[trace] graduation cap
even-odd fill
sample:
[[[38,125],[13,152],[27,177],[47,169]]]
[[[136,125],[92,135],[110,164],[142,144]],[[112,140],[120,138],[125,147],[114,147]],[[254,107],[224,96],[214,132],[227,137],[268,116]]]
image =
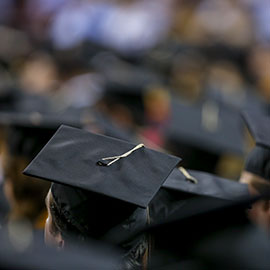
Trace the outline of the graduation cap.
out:
[[[262,114],[256,112],[244,111],[243,113],[243,117],[249,129],[255,140],[256,144],[255,148],[249,153],[247,159],[246,158],[245,170],[249,172],[253,173],[267,180],[270,180],[270,116]]]
[[[171,123],[168,132],[168,136],[182,141],[200,148],[204,148],[206,151],[219,154],[224,153],[228,153],[243,154],[243,133],[241,127],[241,119],[235,112],[223,106],[220,107],[216,104],[210,101],[195,105],[189,105],[176,101],[172,101],[172,114]]]
[[[0,112],[30,112],[28,113],[35,111],[43,112],[48,110],[49,104],[49,100],[46,98],[42,96],[35,94],[26,93],[20,89],[14,87],[5,89],[5,91],[1,90],[0,97],[0,102],[1,106],[0,108]]]
[[[175,191],[184,192],[200,196],[204,196],[221,199],[228,200],[237,200],[242,197],[249,195],[248,186],[245,184],[219,177],[213,174],[208,173],[199,171],[191,170],[187,170],[182,167],[174,169],[164,183],[162,187],[166,189]]]
[[[75,127],[83,127],[96,129],[96,131],[106,135],[130,141],[136,141],[135,137],[124,129],[117,126],[107,117],[93,108],[89,109],[81,108],[77,108],[69,106],[64,108],[58,108],[58,106],[49,100],[35,95],[22,94],[17,91],[17,95],[12,102],[13,105],[8,109],[6,108],[0,111],[0,126],[4,127],[4,130],[7,129],[7,139],[11,154],[23,155],[32,159],[41,149],[47,142],[61,124],[64,124]]]
[[[152,201],[149,207],[149,213],[152,223],[166,218],[177,209],[179,210],[182,207],[183,212],[190,204],[192,205],[194,199],[199,198],[203,198],[211,200],[213,204],[214,204],[224,201],[236,201],[243,197],[248,197],[249,195],[248,185],[216,176],[216,175],[200,171],[192,170],[187,170],[183,167],[175,167],[172,172],[163,184],[161,189]]]
[[[16,91],[16,97],[12,100],[10,108],[6,108],[0,111],[0,125],[3,129],[4,134],[6,134],[6,138],[9,154],[27,157],[31,159],[36,155],[51,137],[59,126],[64,123],[78,127],[82,125],[82,110],[80,109],[69,108],[60,112],[52,108],[52,103],[48,99],[36,95],[24,94],[20,91]]]
[[[12,98],[9,104],[8,108],[2,108],[0,111],[0,125],[6,126],[8,125],[13,126],[17,126],[28,127],[57,129],[61,123],[65,123],[71,125],[77,126],[81,126],[81,119],[82,109],[79,109],[70,107],[62,109],[58,109],[49,98],[44,97],[34,94],[24,93],[18,89],[11,92]]]
[[[180,154],[183,158],[184,162],[184,166],[188,167],[192,169],[203,170],[212,172],[219,157],[225,154],[229,154],[237,156],[242,156],[244,152],[243,137],[243,130],[240,116],[225,105],[220,106],[215,102],[211,100],[203,101],[199,103],[191,105],[187,104],[175,99],[172,99],[171,108],[171,117],[168,128],[164,132],[167,139],[167,146],[175,154]]]
[[[141,67],[123,60],[110,53],[106,52],[107,53],[101,53],[94,57],[91,62],[94,69],[103,74],[106,80],[110,82],[114,87],[121,86],[125,87],[126,92],[132,93],[133,92],[137,92],[137,93],[141,91],[142,86],[150,84],[154,82],[161,82],[162,80],[156,73],[144,67]]]
[[[121,126],[115,123],[107,116],[103,113],[93,109],[86,113],[86,118],[85,116],[86,121],[84,121],[84,128],[92,132],[102,134],[107,136],[116,138],[127,141],[133,142],[137,142],[137,139],[135,135],[132,131],[128,130]]]
[[[95,134],[82,130],[62,125],[48,143],[24,171],[24,174],[48,180],[58,184],[52,185],[52,194],[58,205],[63,208],[68,215],[68,219],[74,221],[81,231],[87,231],[92,230],[91,235],[104,234],[105,231],[121,222],[131,214],[137,207],[142,208],[146,208],[172,170],[179,162],[180,158],[169,155],[145,148],[142,144],[135,145],[131,143],[101,135]],[[85,209],[83,209],[82,204],[87,201]]]
[[[194,254],[194,247],[200,242],[213,236],[217,233],[221,232],[229,228],[240,229],[250,224],[246,214],[246,210],[251,204],[261,198],[259,197],[249,198],[242,197],[237,201],[213,200],[212,198],[203,197],[195,198],[188,204],[181,205],[177,208],[165,219],[158,221],[134,234],[149,233],[153,241],[153,253],[151,258],[159,257],[155,265],[152,264],[152,269],[160,269],[154,267],[159,267],[180,261],[191,260]],[[127,239],[119,239],[119,241],[127,241]]]
[[[137,66],[126,61],[121,60],[114,55],[110,53],[101,53],[92,59],[92,65],[98,72],[104,76],[104,95],[103,100],[107,105],[111,106],[115,104],[125,105],[130,109],[134,119],[137,123],[142,124],[141,121],[143,118],[144,109],[143,98],[145,92],[148,86],[160,84],[163,80],[153,72],[146,68]]]

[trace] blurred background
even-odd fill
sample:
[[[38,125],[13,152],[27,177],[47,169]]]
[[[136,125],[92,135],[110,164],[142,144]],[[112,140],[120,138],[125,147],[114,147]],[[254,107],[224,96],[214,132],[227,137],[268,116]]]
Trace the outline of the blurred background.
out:
[[[2,167],[0,181],[2,185],[15,169],[7,153],[11,156],[18,151],[20,134],[16,131],[10,132],[10,128],[15,126],[33,128],[40,133],[29,132],[22,135],[29,138],[30,134],[39,140],[38,148],[29,150],[32,155],[24,156],[24,161],[16,165],[21,171],[46,142],[61,123],[80,127],[96,132],[135,142],[139,141],[152,148],[178,155],[183,159],[182,165],[188,168],[211,172],[233,180],[238,180],[247,153],[254,143],[245,128],[241,118],[241,111],[245,109],[255,110],[270,114],[270,14],[270,6],[267,0],[254,1],[250,0],[109,0],[0,0],[0,116],[1,132],[0,139]],[[30,192],[40,192],[45,188],[40,186]],[[14,194],[27,194],[21,190],[10,196],[14,199]],[[6,193],[11,194],[9,184]],[[36,211],[40,214],[41,205]]]

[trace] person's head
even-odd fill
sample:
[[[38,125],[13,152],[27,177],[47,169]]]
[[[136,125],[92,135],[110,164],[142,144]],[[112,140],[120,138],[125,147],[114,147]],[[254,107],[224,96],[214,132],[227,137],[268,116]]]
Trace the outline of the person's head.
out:
[[[120,235],[124,230],[127,232],[131,232],[144,222],[144,211],[140,209],[122,207],[118,207],[112,203],[111,206],[109,203],[105,209],[101,198],[99,203],[94,201],[96,198],[93,193],[93,201],[90,197],[84,201],[82,200],[79,204],[77,209],[88,209],[88,213],[84,211],[79,211],[78,215],[75,214],[76,210],[69,206],[70,212],[65,209],[61,208],[62,203],[55,199],[56,194],[53,195],[53,189],[50,189],[46,198],[46,204],[48,212],[48,216],[45,225],[44,238],[46,245],[55,247],[58,249],[66,249],[70,247],[74,244],[85,244],[93,239],[102,240],[107,240],[106,237],[112,233],[118,232]],[[139,266],[143,263],[146,263],[143,258],[148,255],[146,251],[148,246],[147,238],[143,236],[134,241],[120,246],[126,250],[124,264],[128,267]],[[70,196],[74,190],[74,196],[77,191],[71,188],[67,188],[72,192],[67,192],[69,196]],[[85,224],[87,219],[90,224]],[[84,214],[80,220],[80,215]],[[115,225],[116,222],[121,224]],[[61,189],[61,185],[57,186]]]
[[[88,239],[102,240],[121,247],[134,258],[138,258],[145,250],[145,239],[138,239],[134,242],[122,244],[118,239],[138,230],[149,222],[148,207],[151,201],[175,166],[179,163],[180,158],[146,148],[143,144],[137,144],[62,125],[39,153],[25,169],[23,173],[30,176],[44,179],[52,182],[51,188],[47,198],[47,203],[49,214],[46,225],[46,232],[45,239],[47,243],[66,248],[73,245],[73,239],[88,243]]]
[[[251,195],[257,195],[265,193],[270,193],[270,150],[259,146],[256,146],[251,153],[249,153],[245,166],[240,178],[240,182],[248,184]],[[249,216],[252,221],[260,226],[270,233],[270,200],[266,199],[254,203],[252,207],[249,211]]]
[[[120,201],[109,198],[105,196],[82,190],[58,184],[53,184],[46,197],[46,204],[48,212],[48,217],[45,226],[45,241],[48,245],[52,245],[61,248],[71,245],[74,241],[79,242],[85,242],[89,239],[97,239],[102,240],[109,231],[121,224],[124,225],[129,223],[129,217],[132,216],[134,220],[135,218],[133,214],[136,209],[136,207],[124,204]]]

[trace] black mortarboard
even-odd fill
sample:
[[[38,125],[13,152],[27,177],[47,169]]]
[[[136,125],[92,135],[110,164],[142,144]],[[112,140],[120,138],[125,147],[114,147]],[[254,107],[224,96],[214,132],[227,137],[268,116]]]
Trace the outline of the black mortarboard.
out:
[[[165,135],[167,139],[167,146],[173,153],[182,157],[184,161],[184,166],[192,169],[203,170],[212,172],[219,157],[225,154],[230,154],[239,156],[243,155],[244,150],[243,137],[243,130],[241,119],[237,113],[226,106],[221,106],[215,102],[210,100],[197,103],[192,105],[183,103],[174,99],[171,105],[171,118],[169,123],[169,127],[165,130]]]
[[[52,129],[56,130],[60,125],[62,123],[68,124],[74,126],[80,127],[82,119],[81,119],[83,111],[82,109],[74,108],[71,107],[62,109],[58,109],[53,103],[50,99],[36,95],[22,93],[21,91],[17,91],[17,97],[13,100],[12,104],[9,108],[5,108],[0,111],[0,125],[8,126],[28,127],[48,129]]]
[[[177,101],[172,101],[172,115],[168,132],[168,136],[188,144],[193,145],[199,148],[203,148],[207,151],[219,154],[226,153],[243,154],[243,131],[240,117],[235,112],[224,106],[219,106],[213,102],[209,101],[203,102],[201,104],[191,105],[184,104]]]
[[[7,107],[0,108],[0,126],[4,128],[3,130],[6,137],[8,148],[10,154],[23,156],[32,159],[41,149],[50,138],[59,126],[63,123],[75,126],[82,126],[81,120],[82,110],[73,108],[67,108],[61,111],[53,105],[50,99],[38,95],[25,93],[16,88],[9,92],[12,97]]]
[[[4,90],[6,91],[1,91],[0,96],[0,105],[1,103],[0,111],[3,112],[30,112],[28,113],[35,111],[43,112],[47,110],[48,110],[49,103],[48,102],[49,100],[44,97],[40,96],[36,94],[30,94],[23,91],[17,88],[8,88]]]
[[[176,167],[169,176],[164,183],[161,190],[160,190],[152,201],[149,207],[149,213],[152,223],[166,218],[177,209],[179,212],[181,206],[183,211],[191,204],[195,198],[203,198],[211,200],[213,204],[214,204],[220,201],[236,201],[243,196],[248,197],[249,195],[248,185],[216,176],[216,175],[200,171],[188,170],[182,167]]]
[[[49,180],[55,183],[52,187],[52,193],[58,205],[68,213],[68,219],[71,219],[83,232],[82,223],[86,226],[93,226],[88,231],[93,229],[94,226],[98,226],[97,230],[104,231],[97,233],[91,233],[91,235],[103,234],[106,230],[123,221],[123,217],[126,219],[137,206],[146,208],[172,170],[180,160],[179,158],[148,149],[141,144],[137,146],[131,143],[108,137],[91,133],[86,131],[66,126],[61,126],[52,138],[25,170],[24,173],[28,175]],[[82,203],[92,200],[83,210]],[[108,227],[105,229],[100,229],[103,227]],[[81,219],[87,219],[82,222]]]
[[[53,137],[26,169],[23,173],[33,176],[50,180],[57,183],[64,184],[94,192],[99,193],[137,205],[145,208],[173,169],[180,160],[180,158],[169,155],[145,148],[141,145],[137,145],[108,137],[91,133],[86,131],[66,126],[61,126]],[[120,155],[132,151],[126,157]]]
[[[132,142],[137,142],[137,138],[133,132],[117,124],[112,121],[109,116],[107,116],[103,113],[93,109],[92,109],[85,115],[84,128],[84,129],[88,130],[92,132],[100,134],[119,139]]]
[[[124,105],[130,110],[135,120],[138,124],[142,124],[143,115],[144,111],[143,96],[145,92],[149,86],[154,85],[160,84],[162,80],[152,71],[144,67],[140,67],[122,60],[113,55],[109,53],[103,53],[96,56],[92,61],[92,63],[95,69],[104,76],[104,94],[103,101],[109,106],[116,104]]]
[[[249,193],[247,185],[241,183],[216,176],[216,175],[204,172],[192,170],[186,170],[182,167],[174,169],[164,183],[162,187],[171,190],[189,193],[196,195],[210,197],[227,200],[237,200],[244,196],[248,196]]]
[[[46,109],[40,106],[39,98],[35,106],[33,104],[31,109],[27,110],[24,106],[12,111],[5,110],[0,112],[0,124],[7,129],[7,139],[11,154],[23,155],[31,158],[33,158],[49,140],[60,125],[64,124],[75,127],[83,127],[87,129],[93,130],[93,132],[98,133],[128,141],[137,141],[134,135],[120,127],[116,126],[110,119],[103,114],[93,109],[86,109],[69,107],[64,109],[59,110],[53,106],[48,101]],[[32,100],[35,104],[35,99]]]
[[[6,135],[6,139],[9,153],[12,155],[23,156],[32,159],[41,149],[48,141],[54,133],[59,126],[63,123],[67,123],[76,126],[80,126],[80,118],[77,112],[77,115],[71,114],[57,115],[35,112],[31,113],[19,112],[0,112],[0,123],[4,129],[3,130]]]
[[[247,225],[249,221],[246,215],[246,210],[252,203],[261,198],[241,198],[237,201],[214,200],[211,198],[201,197],[194,199],[187,204],[181,205],[173,211],[168,218],[155,223],[140,231],[140,233],[144,233],[148,232],[154,240],[153,251],[153,259],[157,253],[160,257],[157,263],[153,269],[157,269],[155,267],[167,265],[171,263],[192,259],[195,245],[200,242],[226,229],[231,228],[237,229]],[[125,241],[128,239],[119,239],[119,241]]]
[[[126,92],[130,94],[139,94],[142,92],[142,88],[150,84],[161,82],[163,80],[152,71],[144,67],[121,60],[114,55],[110,53],[103,53],[98,55],[92,60],[92,64],[95,69],[99,72],[104,75],[105,79],[109,82],[112,90]]]
[[[243,113],[243,117],[249,129],[255,140],[256,145],[252,151],[248,155],[245,165],[245,170],[249,172],[253,173],[267,180],[270,180],[270,116],[268,115],[245,111]]]

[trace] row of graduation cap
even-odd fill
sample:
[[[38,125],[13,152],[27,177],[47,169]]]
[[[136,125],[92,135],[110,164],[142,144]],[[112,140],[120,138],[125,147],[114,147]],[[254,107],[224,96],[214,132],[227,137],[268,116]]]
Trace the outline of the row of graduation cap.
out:
[[[166,219],[170,213],[180,213],[184,219],[206,212],[212,212],[216,209],[209,210],[208,199],[204,210],[199,203],[191,199],[195,196],[210,198],[215,201],[214,205],[223,209],[224,200],[235,200],[248,195],[248,190],[246,185],[220,178],[216,176],[202,172],[187,170],[179,166],[180,158],[148,149],[141,145],[92,133],[67,126],[61,126],[49,142],[25,170],[26,174],[55,182],[52,186],[52,193],[58,204],[67,208],[63,211],[68,214],[68,219],[72,220],[76,226],[85,230],[85,225],[93,220],[93,213],[98,216],[97,223],[91,223],[92,237],[97,239],[101,235],[110,242],[118,242],[150,221],[155,222]],[[1,114],[2,124],[9,124],[24,133],[27,128],[41,132],[39,128],[57,123],[57,116],[42,114],[5,112]],[[264,129],[270,125],[264,124],[261,119],[252,122],[263,125],[259,128],[250,128],[254,135],[258,144],[264,147],[269,147],[269,130]],[[90,202],[82,204],[75,193],[78,187],[83,193],[92,195],[92,199],[96,201],[94,205]],[[127,231],[117,225],[131,216],[139,221]],[[235,220],[228,219],[228,223],[242,221],[243,215],[235,215]],[[199,233],[209,226],[208,223],[199,229]],[[116,130],[109,125],[108,133]],[[187,222],[188,227],[197,223]],[[193,232],[198,228],[188,229]],[[78,207],[81,207],[78,215]],[[95,211],[98,206],[99,212]],[[266,116],[266,124],[268,120]]]
[[[118,126],[117,127],[106,117],[93,109],[90,111],[79,109],[69,108],[60,114],[51,109],[51,105],[45,100],[35,96],[27,95],[14,91],[8,99],[8,109],[1,112],[0,117],[1,124],[10,127],[9,133],[7,137],[10,143],[10,149],[12,153],[20,152],[32,158],[50,138],[60,123],[65,123],[69,125],[80,127],[84,126],[97,127],[106,135],[119,138],[128,141],[135,141],[138,139],[133,137]],[[200,123],[202,111],[200,107],[194,109],[188,106],[179,104],[173,107],[172,122],[167,132],[170,139],[173,137],[180,141],[182,145],[192,145],[193,147],[204,148],[205,152],[209,151],[219,155],[227,151],[239,154],[244,152],[243,141],[243,131],[237,115],[227,110],[220,114],[220,118],[218,128],[214,131],[204,129]],[[28,140],[27,144],[24,140]]]
[[[244,127],[239,112],[231,108],[225,104],[210,97],[197,102],[193,105],[187,104],[175,96],[171,94],[170,111],[167,121],[160,128],[161,136],[166,139],[164,147],[174,154],[183,157],[185,166],[192,168],[213,172],[218,158],[224,154],[231,154],[237,156],[243,156],[245,149]],[[110,120],[110,116],[104,114],[94,107],[89,109],[70,106],[63,108],[58,104],[54,102],[49,102],[40,97],[23,94],[19,91],[7,91],[6,96],[1,93],[0,101],[1,103],[1,123],[7,125],[11,123],[19,125],[24,122],[29,122],[30,125],[46,127],[46,131],[53,131],[62,123],[77,127],[89,127],[93,129],[99,129],[101,133],[126,140],[135,141],[134,130],[127,130]],[[137,75],[130,85],[130,78],[125,81],[115,81],[116,75],[110,74],[106,80],[105,94],[105,98],[110,102],[124,103],[127,107],[131,108],[132,112],[136,113],[136,96],[141,96],[143,91],[142,85],[146,86],[156,79],[147,76]],[[189,153],[190,151],[195,152],[201,162],[195,161]],[[257,111],[264,111],[265,107],[257,104],[255,107]],[[143,120],[143,114],[138,117]],[[132,71],[130,75],[124,77],[129,77],[133,75]],[[135,84],[137,78],[140,82]],[[251,106],[248,103],[246,107]],[[114,97],[111,101],[110,97]]]

